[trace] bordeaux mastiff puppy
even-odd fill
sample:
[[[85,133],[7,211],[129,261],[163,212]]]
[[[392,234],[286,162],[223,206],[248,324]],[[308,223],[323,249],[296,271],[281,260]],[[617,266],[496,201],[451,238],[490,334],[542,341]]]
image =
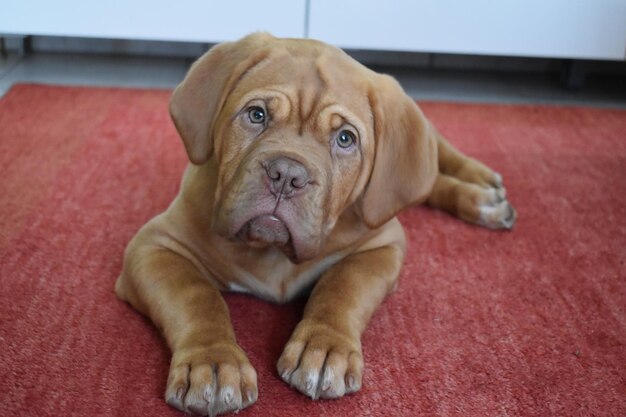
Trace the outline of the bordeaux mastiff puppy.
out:
[[[338,49],[317,41],[274,38],[267,34],[253,34],[239,41],[215,46],[194,64],[171,98],[170,112],[191,162],[185,171],[179,193],[166,211],[145,224],[126,248],[123,270],[115,286],[117,296],[151,319],[162,332],[173,354],[165,394],[166,403],[186,412],[213,415],[243,409],[257,401],[257,374],[236,340],[222,291],[242,291],[281,304],[312,287],[302,321],[298,324],[277,363],[278,374],[287,383],[311,398],[335,398],[358,391],[362,382],[363,361],[360,337],[375,309],[395,286],[405,253],[405,234],[395,215],[404,208],[423,202],[476,224],[495,229],[512,227],[516,214],[506,199],[501,177],[482,164],[463,155],[446,142],[393,78],[369,70]]]

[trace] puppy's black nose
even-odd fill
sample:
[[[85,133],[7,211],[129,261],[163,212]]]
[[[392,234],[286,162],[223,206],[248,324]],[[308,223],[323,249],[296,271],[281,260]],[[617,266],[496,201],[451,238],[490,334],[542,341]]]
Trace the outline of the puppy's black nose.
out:
[[[281,193],[287,195],[291,194],[297,190],[305,187],[309,182],[309,174],[306,168],[300,163],[292,159],[285,157],[281,157],[270,162],[266,167],[266,171],[270,181],[270,187],[273,194]]]

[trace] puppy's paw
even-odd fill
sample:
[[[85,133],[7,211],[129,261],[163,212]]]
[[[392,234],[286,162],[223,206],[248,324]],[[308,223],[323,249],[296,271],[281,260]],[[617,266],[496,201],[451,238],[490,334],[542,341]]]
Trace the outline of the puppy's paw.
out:
[[[363,361],[359,340],[336,331],[325,325],[308,321],[302,321],[297,327],[285,348],[277,364],[277,370],[282,379],[302,393],[314,399],[323,398],[338,398],[357,391],[361,388]]]
[[[231,343],[227,343],[206,347],[202,346],[175,351],[172,358],[165,396],[166,403],[178,409],[192,414],[213,416],[229,412],[236,412],[253,404],[257,399],[258,393],[256,372],[239,346]]]
[[[490,201],[478,205],[478,212],[479,214],[477,224],[492,229],[511,229],[515,222],[517,215],[515,210],[509,202],[504,198],[504,188],[498,189],[487,189],[485,192],[489,194],[503,195],[494,198],[490,198]]]
[[[459,217],[468,222],[473,223],[491,229],[511,229],[515,223],[517,215],[515,210],[506,198],[506,190],[502,187],[486,187],[471,183],[460,183],[457,187],[457,212]]]

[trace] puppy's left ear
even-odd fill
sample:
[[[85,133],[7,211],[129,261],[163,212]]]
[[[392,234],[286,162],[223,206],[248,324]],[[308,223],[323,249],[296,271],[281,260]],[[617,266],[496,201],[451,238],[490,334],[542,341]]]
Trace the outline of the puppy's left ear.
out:
[[[372,170],[369,181],[361,198],[361,215],[365,223],[372,228],[378,227],[391,219],[400,211],[409,206],[423,202],[429,195],[438,173],[437,146],[435,131],[416,104],[403,90],[396,80],[389,76],[376,74],[369,96],[374,118],[375,154]]]
[[[170,114],[183,141],[190,161],[195,164],[202,164],[210,158],[213,148],[213,141],[212,132],[215,121],[228,95],[236,83],[246,71],[264,59],[268,55],[263,47],[274,39],[271,35],[264,33],[255,33],[235,42],[222,43],[212,48],[193,64],[183,81],[177,86],[170,101]]]

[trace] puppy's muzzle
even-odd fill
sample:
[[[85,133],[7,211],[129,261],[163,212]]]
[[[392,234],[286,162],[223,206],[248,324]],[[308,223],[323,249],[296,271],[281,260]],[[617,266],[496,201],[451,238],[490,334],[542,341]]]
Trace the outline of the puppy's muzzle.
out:
[[[270,192],[275,196],[281,195],[285,197],[289,197],[302,190],[309,184],[310,180],[309,172],[303,164],[290,158],[284,157],[280,157],[269,162],[266,166],[266,172],[269,179],[269,184]]]

